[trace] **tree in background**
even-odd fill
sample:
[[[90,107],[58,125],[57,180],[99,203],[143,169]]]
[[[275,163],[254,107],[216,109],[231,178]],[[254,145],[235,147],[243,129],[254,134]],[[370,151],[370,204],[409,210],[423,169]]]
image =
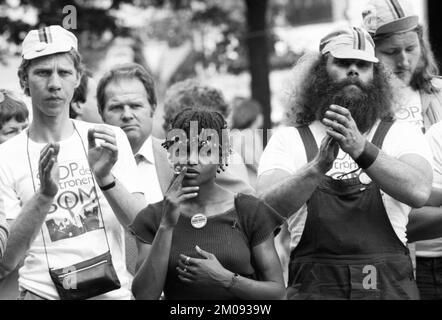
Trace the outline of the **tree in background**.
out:
[[[134,38],[136,55],[142,59],[143,43],[152,38],[167,41],[170,48],[179,47],[189,40],[196,49],[188,56],[175,73],[168,78],[169,84],[187,77],[195,75],[195,66],[200,65],[203,69],[213,65],[217,70],[237,73],[248,70],[251,76],[251,96],[262,104],[264,112],[266,129],[271,127],[271,112],[269,74],[271,67],[269,60],[274,65],[278,64],[272,56],[275,38],[272,27],[275,6],[282,6],[289,0],[246,0],[242,1],[232,0],[140,0],[136,1],[124,0],[0,0],[0,8],[19,9],[30,8],[36,11],[37,19],[33,22],[28,22],[22,19],[13,19],[7,14],[0,13],[0,33],[11,43],[20,44],[24,36],[29,29],[52,24],[61,24],[65,16],[62,9],[68,5],[74,5],[77,11],[77,29],[72,31],[78,36],[80,49],[88,66],[93,69],[102,62],[109,47],[117,36]],[[147,12],[143,25],[133,26],[132,21],[134,17],[125,18],[118,14],[125,5],[134,6],[138,12]],[[281,63],[287,67],[294,63],[294,59]],[[158,15],[151,15],[154,9],[163,12]],[[143,55],[149,59],[149,51]]]
[[[263,108],[264,122],[264,129],[272,128],[271,119],[270,84],[269,79],[269,42],[267,16],[268,4],[268,0],[246,0],[247,10],[247,21],[248,27],[247,44],[249,61],[249,65],[251,77],[251,94],[252,98],[258,101]],[[267,138],[265,135],[263,141],[266,145]]]
[[[57,24],[61,25],[66,15],[62,10],[67,6],[75,6],[77,17],[75,33],[79,39],[80,50],[85,53],[84,56],[87,64],[93,66],[102,58],[107,47],[115,36],[129,34],[129,30],[123,27],[119,26],[113,14],[119,7],[123,3],[130,3],[130,0],[49,0],[42,1],[32,0],[0,0],[0,12],[5,14],[0,14],[0,35],[5,36],[8,41],[13,44],[20,44],[29,30],[48,25]],[[29,19],[23,19],[31,11],[36,11],[36,21],[29,21]],[[17,17],[11,18],[11,14],[17,11],[24,11],[22,19],[17,19]]]

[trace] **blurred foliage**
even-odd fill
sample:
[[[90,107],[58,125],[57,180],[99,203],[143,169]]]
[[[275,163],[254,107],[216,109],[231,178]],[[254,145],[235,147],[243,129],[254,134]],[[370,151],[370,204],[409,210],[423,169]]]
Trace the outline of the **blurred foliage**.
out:
[[[9,42],[19,45],[23,40],[26,34],[30,29],[34,29],[49,25],[56,24],[61,25],[67,14],[63,12],[63,8],[69,5],[73,5],[77,12],[77,30],[72,30],[79,39],[79,46],[88,65],[94,65],[104,57],[106,50],[111,43],[114,37],[130,35],[130,30],[118,24],[118,22],[112,14],[113,10],[118,9],[122,3],[133,3],[129,0],[47,0],[43,1],[31,0],[0,0],[0,34]],[[22,18],[12,17],[10,15],[16,11],[20,11],[23,16]],[[36,14],[36,19],[28,18],[27,14],[32,15],[32,9]]]
[[[78,36],[80,48],[84,54],[86,62],[93,66],[104,57],[105,52],[115,37],[130,37],[143,40],[154,39],[167,42],[170,47],[178,47],[187,41],[192,41],[196,52],[189,57],[187,62],[200,62],[204,68],[211,66],[238,74],[248,69],[247,48],[247,28],[245,18],[245,1],[229,0],[140,0],[136,1],[126,0],[47,0],[43,1],[31,0],[0,0],[0,8],[18,9],[25,10],[30,7],[37,12],[37,18],[33,23],[26,19],[11,18],[8,14],[0,14],[0,34],[11,43],[20,44],[28,30],[52,24],[61,24],[65,16],[62,9],[68,5],[74,5],[77,11],[77,29],[72,31]],[[293,52],[288,52],[283,56],[277,56],[274,51],[274,45],[278,40],[272,29],[281,19],[276,19],[285,15],[284,10],[290,0],[273,0],[269,9],[268,29],[263,31],[268,33],[270,57],[272,68],[288,67],[292,65],[295,60]],[[124,4],[130,4],[142,10],[155,8],[155,13],[150,15],[141,28],[130,28],[116,18],[114,12]],[[179,69],[190,75],[193,73],[187,66]],[[4,53],[0,47],[0,61]],[[182,75],[177,78],[186,77]]]
[[[165,41],[172,47],[178,46],[189,40],[200,44],[195,46],[199,54],[192,56],[193,60],[197,59],[205,68],[213,64],[218,70],[223,69],[236,74],[246,71],[249,67],[247,56],[247,27],[245,19],[245,1],[229,0],[220,1],[216,0],[165,0],[161,1],[150,1],[158,8],[173,8],[164,16],[160,16],[149,21],[146,36]],[[274,49],[274,44],[279,40],[273,30],[278,21],[286,21],[284,9],[290,1],[286,0],[273,0],[269,8],[268,17],[268,27],[266,31],[269,41],[269,49],[271,68],[275,69],[291,67],[298,57],[292,52],[288,52],[282,56],[278,56]],[[278,16],[282,19],[274,19]],[[206,41],[209,37],[210,41]]]

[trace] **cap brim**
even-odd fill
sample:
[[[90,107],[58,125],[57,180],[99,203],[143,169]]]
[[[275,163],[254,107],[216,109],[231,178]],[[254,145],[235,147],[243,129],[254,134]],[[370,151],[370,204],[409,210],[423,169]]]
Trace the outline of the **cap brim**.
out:
[[[71,44],[67,43],[63,43],[57,44],[53,43],[49,43],[44,49],[39,51],[35,50],[23,53],[22,57],[26,60],[31,60],[36,58],[53,54],[60,53],[69,52],[73,47]]]
[[[381,26],[376,30],[375,36],[376,36],[393,33],[398,33],[410,31],[418,27],[419,23],[419,17],[417,16],[409,16],[391,22]]]
[[[362,51],[354,49],[347,49],[349,48],[344,49],[340,48],[342,49],[335,49],[330,51],[330,53],[334,58],[341,59],[354,59],[366,61],[374,63],[378,63],[379,61],[374,55],[370,55],[369,53]]]

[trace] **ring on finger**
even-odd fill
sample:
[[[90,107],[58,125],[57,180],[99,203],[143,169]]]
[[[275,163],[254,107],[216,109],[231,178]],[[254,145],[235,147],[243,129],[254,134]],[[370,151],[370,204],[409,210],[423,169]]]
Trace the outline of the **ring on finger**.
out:
[[[190,263],[190,257],[186,257],[185,262],[186,265],[189,265]]]

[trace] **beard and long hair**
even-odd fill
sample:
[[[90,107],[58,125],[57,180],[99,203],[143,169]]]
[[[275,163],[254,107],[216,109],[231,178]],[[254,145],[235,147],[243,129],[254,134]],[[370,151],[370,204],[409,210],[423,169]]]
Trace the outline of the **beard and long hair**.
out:
[[[428,94],[438,93],[441,90],[432,83],[433,79],[439,75],[440,71],[438,66],[430,43],[427,38],[424,34],[424,29],[422,25],[418,25],[413,31],[417,33],[418,39],[420,44],[421,54],[418,64],[413,74],[409,84],[412,89],[418,91],[423,91]],[[385,41],[389,41],[391,36],[395,34],[385,34],[387,35],[374,36],[373,40],[377,46],[381,44],[381,42]]]
[[[381,64],[374,64],[374,75],[373,80],[368,83],[362,82],[358,77],[348,78],[339,82],[334,81],[329,75],[326,69],[327,59],[325,55],[320,57],[305,71],[304,79],[297,79],[301,81],[290,102],[290,109],[288,113],[288,119],[289,125],[298,126],[308,125],[316,120],[322,120],[326,111],[329,109],[330,105],[335,104],[347,108],[350,112],[357,125],[360,132],[364,133],[370,130],[374,125],[378,119],[393,120],[392,103],[392,96],[389,81],[383,69]]]

